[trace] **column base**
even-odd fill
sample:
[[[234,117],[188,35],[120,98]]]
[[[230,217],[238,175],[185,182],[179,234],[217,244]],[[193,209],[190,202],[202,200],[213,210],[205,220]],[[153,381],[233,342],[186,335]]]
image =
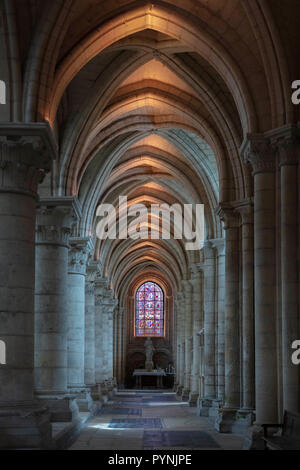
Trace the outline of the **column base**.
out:
[[[66,395],[54,395],[38,395],[37,397],[40,403],[48,407],[50,415],[51,422],[70,422],[77,418],[79,411],[78,406],[76,402],[76,395],[64,394]]]
[[[185,388],[181,385],[177,385],[176,391],[176,395],[181,396],[182,394],[183,388]]]
[[[213,399],[209,398],[201,397],[203,398],[199,398],[197,404],[197,415],[199,416],[208,417],[210,412],[210,408],[212,407]]]
[[[91,395],[91,397],[94,401],[102,403],[101,402],[103,401],[101,392],[101,388],[99,391],[99,386],[94,384],[95,385],[91,385],[87,387],[89,388]]]
[[[265,449],[265,445],[263,439],[264,432],[262,427],[259,425],[254,423],[253,425],[248,428],[243,445],[243,450],[263,450]]]
[[[196,407],[197,405],[199,394],[196,392],[190,392],[189,399],[189,406],[192,407]]]
[[[188,402],[190,393],[190,390],[185,388],[183,388],[181,396],[182,401]]]
[[[80,412],[89,412],[93,414],[97,413],[97,412],[100,408],[99,403],[95,402],[92,398],[90,391],[88,390],[89,391],[82,392],[76,397],[76,401],[78,408]]]
[[[18,406],[11,404],[10,406],[0,407],[0,449],[52,449],[52,430],[50,420],[50,415],[48,409],[37,403],[30,406]]]
[[[100,398],[101,396],[101,400],[104,404],[105,403],[109,400],[109,393],[106,386],[105,382],[104,381],[102,382],[97,384],[98,392]]]
[[[246,434],[249,428],[253,423],[254,415],[252,410],[240,410],[233,408],[220,408],[217,415],[215,423],[215,428],[218,432],[223,433],[231,433]]]
[[[86,391],[87,390],[87,386],[84,384],[78,384],[74,385],[68,385],[67,389],[70,394],[74,395],[79,394]]]

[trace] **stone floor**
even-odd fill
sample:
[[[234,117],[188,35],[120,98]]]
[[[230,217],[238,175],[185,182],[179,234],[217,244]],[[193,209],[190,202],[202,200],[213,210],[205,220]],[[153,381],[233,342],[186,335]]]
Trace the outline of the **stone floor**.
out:
[[[218,450],[222,449],[235,450],[242,450],[243,436],[228,434],[220,434],[214,431],[212,423],[206,418],[197,416],[195,408],[190,408],[187,403],[177,400],[174,392],[162,392],[158,393],[152,391],[134,392],[125,391],[116,393],[113,398],[103,406],[98,415],[89,421],[79,436],[70,448],[72,450],[150,450],[159,449],[184,450],[201,449]]]

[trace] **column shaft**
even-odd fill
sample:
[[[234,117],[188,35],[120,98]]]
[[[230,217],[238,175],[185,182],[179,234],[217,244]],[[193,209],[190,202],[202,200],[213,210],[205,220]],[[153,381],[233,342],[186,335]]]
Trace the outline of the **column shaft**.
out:
[[[85,373],[84,378],[86,386],[94,386],[96,382],[95,381],[95,279],[97,275],[98,269],[98,262],[90,262],[87,268],[86,280],[85,289]]]
[[[85,281],[86,265],[89,251],[87,239],[70,239],[71,248],[69,252],[68,292],[68,388],[75,391],[79,391],[85,387],[84,380],[84,362],[85,354],[84,350],[85,338]]]
[[[193,332],[192,329],[193,322],[192,315],[192,286],[189,281],[183,281],[185,296],[184,322],[185,326],[185,353],[184,383],[183,399],[187,400],[189,395],[190,389],[191,371],[192,353],[191,349],[192,337]]]
[[[52,198],[40,200],[37,218],[36,231],[36,265],[35,302],[35,386],[36,392],[40,395],[59,394],[66,393],[67,389],[67,323],[68,319],[67,300],[68,280],[67,276],[68,262],[69,237],[73,221],[73,201],[68,198]]]
[[[242,408],[250,410],[255,408],[255,387],[254,364],[254,356],[255,352],[254,343],[254,239],[253,210],[252,205],[248,204],[239,208],[242,220],[242,388]]]
[[[295,339],[299,339],[299,331],[300,325],[298,305],[299,299],[298,256],[298,191],[299,184],[297,168],[299,159],[300,147],[298,142],[290,136],[279,144],[281,192],[281,270],[282,292],[282,346],[283,356],[282,360],[283,364],[283,409],[295,412],[300,412],[300,389],[299,366],[293,364],[291,360],[291,347],[292,343]]]
[[[204,299],[204,356],[205,378],[205,391],[204,389],[205,398],[215,398],[216,393],[215,372],[215,259],[214,250],[210,242],[206,242],[204,246]]]
[[[275,236],[276,226],[276,211],[275,198],[276,190],[275,167],[275,155],[268,139],[260,136],[250,138],[245,149],[245,159],[251,163],[254,176],[254,263],[255,289],[254,293],[255,321],[255,345],[256,419],[257,423],[267,423],[278,422],[277,383],[277,358],[276,325],[276,240]]]

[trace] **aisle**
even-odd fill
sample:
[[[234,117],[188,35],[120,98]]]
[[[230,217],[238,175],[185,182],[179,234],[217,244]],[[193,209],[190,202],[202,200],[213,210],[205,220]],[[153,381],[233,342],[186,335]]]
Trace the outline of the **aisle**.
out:
[[[216,449],[242,449],[243,436],[219,434],[214,431],[211,423],[207,418],[196,416],[196,408],[190,408],[187,404],[177,400],[175,393],[169,392],[130,392],[119,392],[103,407],[98,415],[91,420],[71,447],[70,450],[97,450],[106,449],[110,450],[167,449]]]

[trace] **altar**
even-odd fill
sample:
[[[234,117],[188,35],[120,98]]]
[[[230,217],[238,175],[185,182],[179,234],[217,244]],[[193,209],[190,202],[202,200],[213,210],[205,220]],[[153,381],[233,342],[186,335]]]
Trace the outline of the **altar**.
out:
[[[142,378],[146,376],[151,377],[149,376],[156,377],[156,388],[163,388],[163,377],[166,376],[166,372],[163,370],[157,370],[155,369],[151,371],[147,371],[146,369],[135,369],[133,373],[134,378],[135,376],[136,382],[136,388],[138,389],[142,389]]]

